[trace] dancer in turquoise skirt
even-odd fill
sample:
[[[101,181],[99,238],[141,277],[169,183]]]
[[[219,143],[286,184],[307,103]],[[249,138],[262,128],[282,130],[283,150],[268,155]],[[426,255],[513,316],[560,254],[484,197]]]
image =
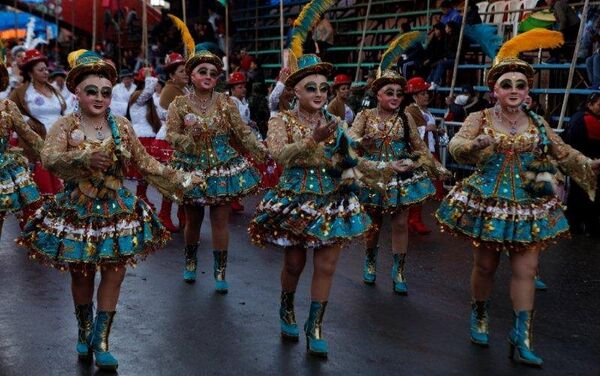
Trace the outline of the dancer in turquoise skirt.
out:
[[[273,245],[285,248],[284,264],[281,276],[280,324],[282,338],[298,341],[299,329],[296,322],[294,308],[294,296],[299,279],[306,262],[308,248],[314,248],[313,260],[314,270],[312,278],[310,311],[304,327],[309,354],[326,358],[329,347],[322,335],[322,323],[338,258],[342,249],[342,245],[352,239],[365,234],[371,229],[371,220],[357,197],[357,180],[380,188],[397,171],[406,171],[398,161],[369,161],[355,156],[351,148],[352,141],[346,133],[346,123],[323,110],[329,88],[327,77],[333,69],[331,64],[323,62],[315,55],[303,55],[300,46],[291,52],[289,66],[291,72],[284,85],[293,89],[298,103],[294,109],[279,113],[270,119],[266,142],[273,157],[284,169],[277,186],[266,194],[258,206],[256,215],[250,226],[249,231],[253,242],[261,246]],[[293,45],[302,46],[297,40]]]
[[[130,124],[125,118],[111,114],[109,108],[116,72],[113,66],[103,60],[94,52],[81,50],[68,55],[72,68],[66,79],[69,90],[77,95],[79,112],[60,118],[51,129],[41,153],[42,165],[65,181],[65,190],[44,204],[28,222],[18,242],[30,248],[32,258],[62,270],[69,269],[72,277],[72,290],[79,330],[79,336],[76,349],[80,358],[96,357],[96,365],[102,369],[115,370],[119,364],[108,348],[109,336],[126,267],[164,244],[170,235],[147,204],[123,186],[124,173],[130,162],[142,174],[147,181],[172,198],[181,200],[184,191],[193,184],[203,185],[205,179],[168,168],[148,155],[136,136]],[[97,269],[102,274],[97,293],[98,310],[93,321],[94,280]]]
[[[243,122],[233,101],[224,94],[213,91],[224,64],[217,56],[205,50],[200,49],[186,62],[186,69],[195,88],[190,94],[178,97],[170,104],[167,117],[167,139],[175,150],[170,165],[183,171],[200,172],[207,177],[207,189],[194,189],[186,193],[184,200],[186,215],[185,236],[185,259],[184,280],[190,283],[196,280],[198,242],[205,206],[210,206],[210,213],[214,262],[213,267],[216,291],[220,293],[228,293],[228,284],[225,278],[228,251],[230,202],[258,191],[261,175],[238,150],[245,150],[258,161],[265,160],[267,153],[265,148],[256,138],[249,127]]]
[[[38,155],[43,145],[43,139],[25,123],[22,116],[14,102],[8,99],[0,100],[0,228],[1,235],[5,215],[10,212],[20,212],[35,203],[40,202],[41,196],[28,168],[27,161],[20,153],[10,150],[9,141],[13,131]],[[8,85],[8,73],[4,64],[0,60],[0,91],[4,91]]]
[[[543,360],[532,349],[532,327],[534,299],[534,279],[538,266],[539,252],[553,240],[569,232],[561,201],[555,196],[553,186],[557,169],[568,175],[593,198],[600,160],[591,160],[564,143],[541,117],[521,106],[533,82],[534,72],[531,66],[516,57],[524,50],[553,47],[562,43],[562,34],[546,30],[533,30],[513,38],[503,46],[487,77],[488,84],[498,101],[495,107],[471,114],[449,144],[449,151],[459,163],[471,163],[476,165],[475,172],[455,186],[443,201],[436,215],[444,230],[471,238],[475,246],[471,284],[472,288],[471,341],[477,345],[489,346],[489,320],[488,311],[494,276],[499,263],[501,251],[509,252],[512,272],[510,287],[513,311],[513,326],[508,337],[511,353],[519,362],[533,366],[542,366]]]
[[[376,264],[378,252],[378,244],[383,215],[390,214],[392,226],[392,251],[394,262],[391,274],[394,292],[405,296],[408,292],[405,274],[405,263],[408,245],[407,210],[410,206],[422,202],[436,193],[431,178],[439,178],[450,174],[433,157],[420,137],[413,118],[407,114],[401,113],[399,109],[402,101],[406,80],[395,71],[388,69],[393,60],[386,57],[390,54],[396,54],[398,43],[391,43],[391,47],[384,54],[377,75],[371,86],[373,92],[377,95],[378,103],[376,109],[365,109],[357,115],[349,134],[357,143],[365,158],[372,161],[385,161],[402,160],[408,171],[396,174],[383,190],[363,187],[360,194],[360,201],[368,210],[377,228],[366,238],[366,254],[363,270],[363,281],[367,284],[374,284],[376,279]],[[418,33],[414,33],[412,38],[418,38]]]

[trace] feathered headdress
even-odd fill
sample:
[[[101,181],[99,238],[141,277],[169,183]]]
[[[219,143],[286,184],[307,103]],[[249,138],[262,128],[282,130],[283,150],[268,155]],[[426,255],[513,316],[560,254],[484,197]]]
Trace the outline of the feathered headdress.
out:
[[[89,50],[82,49],[69,53],[68,62],[71,69],[68,73],[66,79],[66,85],[69,90],[74,93],[77,85],[89,74],[98,74],[107,78],[114,85],[117,79],[117,73],[115,67],[95,52]]]
[[[487,82],[489,87],[493,88],[495,83],[500,76],[507,72],[521,72],[528,78],[530,87],[533,82],[534,71],[530,64],[518,58],[520,53],[539,49],[560,47],[564,42],[562,33],[539,28],[540,29],[534,29],[518,35],[503,44],[495,58],[493,66],[488,73]]]
[[[291,51],[295,56],[297,58],[303,55],[303,44],[307,37],[308,32],[318,23],[323,13],[329,8],[336,3],[336,0],[313,0],[306,4],[295,21],[290,43]]]
[[[195,43],[193,38],[188,28],[184,22],[179,18],[171,14],[168,14],[169,17],[180,32],[183,41],[185,46],[185,57],[188,58],[194,55],[195,47]]]
[[[303,78],[310,74],[318,74],[329,75],[334,67],[331,64],[322,62],[318,56],[311,54],[303,55],[303,44],[307,37],[308,33],[319,21],[323,13],[337,1],[335,0],[313,0],[305,5],[295,21],[290,43],[290,52],[288,56],[288,66],[291,72],[286,81],[286,86],[292,87]]]
[[[518,35],[504,43],[497,54],[496,59],[500,60],[508,58],[517,58],[521,52],[547,48],[549,49],[561,46],[564,42],[564,38],[561,32],[538,28],[539,29],[534,29]]]
[[[389,46],[382,56],[377,72],[376,79],[372,82],[371,87],[374,92],[376,92],[384,86],[391,83],[395,83],[405,87],[407,80],[396,71],[392,69],[393,65],[404,52],[409,48],[419,43],[423,43],[426,38],[425,33],[416,31],[401,34],[391,42]]]
[[[406,50],[417,43],[423,43],[426,38],[423,32],[414,31],[401,34],[391,42],[387,50],[383,54],[378,70],[378,75],[382,72],[390,68]]]

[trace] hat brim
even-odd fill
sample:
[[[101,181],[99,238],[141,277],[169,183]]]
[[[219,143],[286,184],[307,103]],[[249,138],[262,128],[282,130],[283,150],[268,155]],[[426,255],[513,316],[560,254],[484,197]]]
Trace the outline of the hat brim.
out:
[[[178,61],[172,62],[168,64],[164,65],[163,70],[168,73],[172,73],[176,70],[178,66],[187,64],[185,60],[180,60]]]
[[[19,68],[24,71],[29,69],[31,67],[39,62],[43,62],[48,63],[48,59],[46,56],[42,55],[41,56],[34,58],[33,58],[25,63],[19,65]]]
[[[285,82],[285,86],[289,87],[293,87],[300,81],[304,78],[310,75],[319,74],[323,75],[327,77],[332,73],[333,69],[333,65],[329,63],[325,62],[321,62],[314,65],[304,68],[302,68],[293,73],[289,75]]]
[[[426,82],[424,86],[417,89],[411,90],[405,90],[405,93],[408,94],[416,94],[425,91],[429,90],[431,88],[431,84]]]
[[[493,89],[498,79],[504,74],[510,72],[516,72],[523,73],[527,78],[529,87],[533,86],[533,79],[535,72],[532,66],[524,61],[515,58],[513,59],[506,59],[499,62],[492,66],[488,72],[487,79],[488,88]]]
[[[5,91],[9,84],[9,77],[7,69],[4,64],[0,63],[0,91]]]
[[[402,86],[403,88],[405,87],[407,82],[405,78],[403,77],[383,77],[376,79],[371,83],[371,87],[373,92],[376,93],[383,87],[386,85],[391,84],[398,84]]]
[[[73,94],[77,85],[80,81],[83,76],[91,74],[97,74],[102,75],[109,79],[113,87],[117,80],[117,74],[116,70],[113,66],[106,62],[102,61],[92,63],[88,64],[82,64],[78,65],[71,69],[67,75],[66,80],[66,86]]]
[[[196,55],[189,58],[185,64],[186,71],[188,75],[192,73],[193,69],[197,66],[203,63],[208,63],[213,65],[220,70],[224,69],[223,68],[223,64],[221,59],[218,56],[210,54],[212,55],[204,55],[200,56]]]

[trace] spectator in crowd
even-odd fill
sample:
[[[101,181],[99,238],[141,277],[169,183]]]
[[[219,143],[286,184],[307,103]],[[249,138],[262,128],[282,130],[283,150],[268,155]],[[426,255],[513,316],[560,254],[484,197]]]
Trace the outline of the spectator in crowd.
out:
[[[352,82],[351,78],[345,74],[339,74],[334,77],[333,86],[334,99],[327,105],[327,111],[336,116],[346,121],[347,124],[351,124],[354,118],[354,114],[352,110],[348,105],[347,102],[350,95],[350,86]]]
[[[459,24],[462,22],[462,18],[460,12],[456,9],[452,0],[445,0],[440,3],[440,8],[442,12],[442,17],[440,18],[440,22],[445,25],[451,22],[454,23]]]
[[[208,22],[212,27],[214,34],[218,34],[218,24],[221,20],[221,16],[211,7],[209,7],[208,10]]]
[[[328,18],[327,13],[325,13],[319,22],[314,28],[312,37],[317,46],[317,53],[320,57],[322,61],[331,61],[327,57],[327,52],[329,48],[333,46],[334,40],[334,30]]]
[[[270,115],[269,105],[264,88],[264,84],[259,82],[252,83],[251,95],[248,100],[250,115],[251,120],[255,123],[263,141],[266,137],[268,128],[268,122]]]
[[[600,158],[600,94],[594,92],[587,99],[582,109],[571,117],[569,127],[566,129],[564,138],[567,143],[578,150],[586,156],[592,158]],[[600,237],[600,200],[591,201],[585,191],[576,184],[571,184],[569,190],[567,202],[567,216],[569,220],[569,224],[572,232],[579,233],[584,232],[590,236],[596,237]],[[600,197],[600,193],[597,188],[596,197]]]
[[[464,85],[461,89],[459,94],[454,98],[448,98],[447,102],[448,106],[448,111],[445,117],[445,121],[450,121],[463,122],[469,114],[485,109],[489,105],[486,101],[482,99],[471,85]]]
[[[285,81],[290,73],[290,68],[282,68],[277,79],[276,85],[271,92],[268,99],[270,113],[272,117],[279,112],[285,111],[291,109],[291,104],[293,100],[294,96],[293,89],[285,86]]]
[[[372,83],[376,78],[376,70],[370,70],[366,77],[366,85],[364,94],[361,101],[361,105],[359,111],[354,112],[357,113],[368,108],[375,108],[377,105],[377,98],[371,87]]]
[[[347,102],[348,105],[355,114],[359,112],[361,109],[362,100],[365,94],[366,90],[366,84],[357,84],[351,86],[350,91],[350,95]]]
[[[215,35],[215,32],[212,26],[208,21],[204,20],[200,20],[195,22],[193,27],[195,34],[195,39],[196,43],[209,42],[217,43],[217,39]]]
[[[453,67],[455,62],[457,51],[460,26],[454,22],[450,22],[445,25],[445,32],[443,40],[444,41],[443,45],[442,56],[438,61],[432,64],[432,70],[427,80],[432,83],[432,89],[434,89],[438,86],[443,84],[443,80],[446,72],[449,68]]]
[[[530,92],[528,96],[526,97],[524,102],[527,107],[535,113],[541,116],[541,117],[545,117],[546,115],[545,109],[544,109],[539,100],[539,95]],[[485,107],[492,107],[489,105]]]
[[[19,66],[22,62],[25,56],[26,48],[21,45],[16,45],[11,50],[12,61],[11,65],[8,69],[9,75],[9,86],[14,89],[18,86],[23,82],[23,78]]]
[[[289,46],[294,28],[294,18],[290,17],[289,16],[286,20],[286,29],[287,29],[285,38],[285,42],[284,46],[285,48],[289,48]]]
[[[585,60],[588,80],[590,85],[590,88],[596,90],[600,90],[600,17],[596,17],[589,21],[586,27],[583,38],[584,44],[587,49],[585,56],[587,56]]]
[[[27,50],[19,66],[23,76],[23,84],[12,91],[9,97],[16,105],[30,127],[44,139],[52,127],[61,116],[65,114],[67,105],[60,92],[49,83],[49,75],[47,66],[48,58],[36,49]],[[24,155],[36,166],[32,169],[34,179],[41,193],[47,195],[54,195],[62,189],[62,184],[59,179],[42,167],[38,157],[29,146],[20,141],[20,145],[24,147]]]
[[[233,72],[230,76],[227,84],[230,89],[230,97],[235,104],[244,123],[249,126],[255,131],[255,135],[259,135],[258,129],[256,128],[256,124],[251,118],[249,104],[246,98],[247,89],[246,88],[246,75],[242,72]],[[231,201],[231,209],[235,212],[240,212],[244,210],[244,207],[239,200],[236,199]]]
[[[252,92],[255,83],[260,83],[260,84],[264,83],[264,76],[262,70],[255,59],[250,63],[250,67],[246,73],[247,85],[247,92],[251,95],[254,93]]]
[[[409,47],[401,57],[398,63],[400,69],[399,70],[403,77],[411,77],[416,69],[417,71],[419,66],[420,67],[425,55],[425,51],[421,43],[414,43]],[[400,24],[401,33],[411,32],[412,28],[410,22],[405,22]]]
[[[127,69],[122,69],[119,74],[120,82],[113,87],[112,96],[112,100],[110,106],[111,111],[115,114],[124,117],[126,114],[129,102],[131,96],[137,89],[137,88],[133,81],[133,76],[132,72]]]
[[[252,56],[248,54],[247,50],[244,48],[240,50],[240,70],[246,73],[249,69],[250,71],[251,63],[256,60]]]
[[[425,49],[424,58],[422,65],[420,74],[424,77],[429,75],[432,71],[434,66],[444,57],[445,44],[445,25],[438,23],[433,26],[429,33],[428,38],[429,39]]]
[[[482,19],[479,13],[479,8],[477,5],[478,1],[476,0],[467,0],[468,2],[466,18],[466,24],[471,25],[480,24],[482,23]]]
[[[69,91],[66,85],[65,79],[66,79],[67,72],[60,67],[51,72],[50,77],[49,75],[51,84],[63,97],[66,103],[66,107],[65,114],[69,114],[73,112],[77,100],[75,95]]]
[[[546,0],[546,3],[552,11],[556,19],[555,29],[563,34],[565,42],[563,47],[550,50],[551,58],[548,62],[551,63],[559,63],[563,57],[569,57],[573,55],[574,46],[573,45],[577,38],[579,29],[579,19],[576,13],[569,5],[567,0]]]

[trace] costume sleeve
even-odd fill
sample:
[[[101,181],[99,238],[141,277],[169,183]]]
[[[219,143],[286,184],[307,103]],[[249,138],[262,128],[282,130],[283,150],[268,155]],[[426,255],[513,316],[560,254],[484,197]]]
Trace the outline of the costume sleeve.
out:
[[[177,106],[177,101],[173,101],[169,106],[166,124],[167,128],[166,135],[166,140],[172,145],[175,150],[190,154],[199,154],[199,151],[191,135],[185,133],[184,119],[183,119]]]
[[[91,155],[97,150],[90,149],[80,150],[81,149],[68,150],[69,140],[71,132],[71,127],[67,123],[65,117],[61,117],[51,128],[40,154],[43,166],[58,177],[68,181],[79,181],[91,177],[92,173],[90,166]]]
[[[561,171],[570,176],[588,195],[590,199],[594,202],[598,178],[596,172],[592,171],[591,164],[592,160],[565,143],[551,128],[548,124],[545,124],[546,132],[552,144],[550,151],[551,154],[556,161]]]
[[[348,131],[348,136],[357,142],[360,142],[365,133],[366,123],[367,117],[365,111],[360,111],[356,116],[352,125]]]
[[[410,114],[406,114],[408,120],[410,132],[409,137],[412,151],[417,157],[418,155],[417,166],[423,167],[431,178],[439,178],[448,172],[433,156],[424,141],[421,137],[419,132],[418,132],[416,124]]]
[[[268,153],[265,147],[256,137],[249,126],[243,122],[236,104],[229,98],[226,103],[226,114],[227,112],[229,126],[234,135],[237,139],[242,147],[249,152],[254,159],[259,162],[266,160]]]
[[[309,159],[314,159],[314,156],[318,154],[324,157],[323,148],[310,137],[294,142],[290,142],[285,121],[279,116],[274,116],[269,120],[269,124],[266,142],[269,150],[271,154],[277,162],[285,166],[297,165],[301,163],[309,164]]]
[[[149,155],[144,147],[136,136],[131,125],[128,121],[123,120],[127,134],[128,145],[131,155],[131,160],[137,169],[149,183],[153,185],[164,195],[177,202],[181,202],[183,198],[183,193],[191,188],[193,184],[204,184],[204,177],[197,176],[181,171],[176,170],[166,165],[161,163]]]
[[[473,150],[473,140],[481,133],[483,116],[483,112],[477,112],[468,116],[465,120],[458,133],[455,134],[450,141],[448,148],[450,153],[458,163],[475,164],[484,159],[492,153],[495,146],[491,145],[482,150]]]
[[[12,127],[22,141],[33,150],[38,158],[39,154],[44,144],[44,140],[34,131],[31,128],[24,120],[15,103],[7,100],[5,103],[5,109],[12,123]]]
[[[285,89],[285,85],[282,82],[278,81],[277,82],[268,99],[269,106],[269,110],[275,112],[277,112],[279,108],[279,103],[280,97]]]

